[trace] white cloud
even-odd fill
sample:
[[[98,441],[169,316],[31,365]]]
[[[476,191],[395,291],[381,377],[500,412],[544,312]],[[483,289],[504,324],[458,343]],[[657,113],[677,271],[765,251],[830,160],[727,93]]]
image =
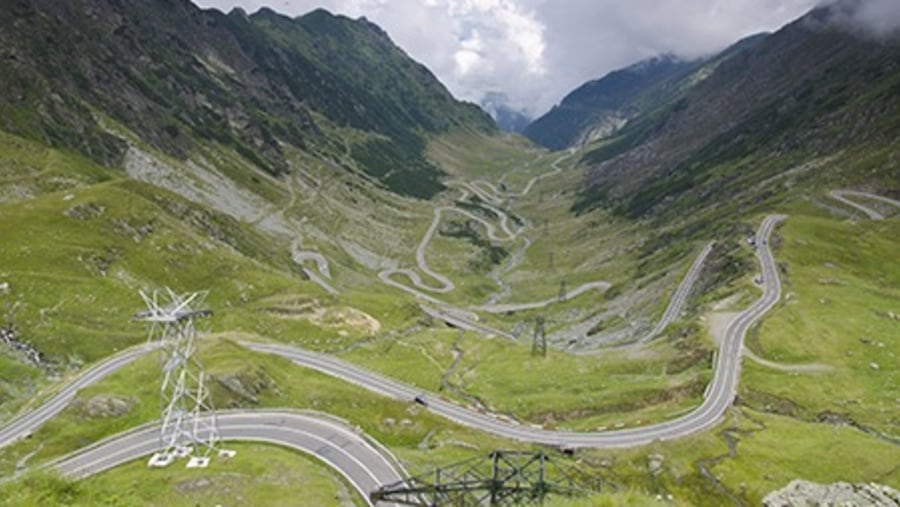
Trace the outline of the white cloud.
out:
[[[822,6],[832,6],[831,18],[833,22],[843,24],[852,28],[861,29],[877,37],[886,36],[900,29],[900,0],[827,0],[822,2]]]
[[[383,27],[406,52],[429,67],[457,97],[478,102],[488,91],[504,92],[513,106],[525,109],[532,114],[540,114],[581,83],[641,59],[666,52],[687,56],[697,56],[718,50],[746,35],[777,28],[802,14],[816,4],[815,0],[369,0],[199,0],[200,5],[227,10],[238,4],[250,13],[265,5],[288,15],[299,15],[320,6],[352,17],[365,16]],[[899,0],[870,0],[896,10]],[[877,19],[883,14],[883,8],[871,15]]]

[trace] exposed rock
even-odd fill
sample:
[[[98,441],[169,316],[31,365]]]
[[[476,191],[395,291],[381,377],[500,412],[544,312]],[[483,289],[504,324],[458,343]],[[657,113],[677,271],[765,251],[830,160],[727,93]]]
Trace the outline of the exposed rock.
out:
[[[853,425],[854,421],[845,415],[830,411],[825,411],[817,414],[817,421],[823,423],[841,426],[846,426]]]
[[[84,417],[92,419],[99,418],[109,418],[118,417],[128,413],[137,402],[134,398],[116,395],[96,395],[87,399],[78,399],[73,402],[73,408]]]
[[[68,217],[80,220],[89,220],[101,215],[105,211],[105,207],[92,203],[85,203],[83,204],[78,204],[66,210],[63,214]]]
[[[332,329],[338,329],[339,336],[347,336],[352,331],[359,332],[367,336],[373,336],[381,330],[381,323],[369,314],[355,308],[343,306],[337,307],[323,307],[320,301],[315,299],[295,298],[290,298],[276,302],[261,310],[280,318],[289,319],[300,319],[307,320],[317,326]]]
[[[118,218],[111,220],[118,233],[131,237],[134,242],[138,243],[154,231],[154,224],[150,222],[142,224],[134,224],[127,220]]]
[[[17,333],[13,327],[9,326],[5,327],[0,327],[0,343],[7,345],[14,351],[24,356],[27,361],[37,366],[42,366],[44,363],[44,357],[42,353],[29,344],[19,341]]]
[[[213,486],[213,482],[209,478],[201,477],[201,478],[183,481],[179,482],[173,486],[175,490],[183,494],[200,490],[206,490]]]
[[[868,484],[852,484],[841,482],[830,484],[819,484],[801,480],[793,480],[785,488],[769,493],[763,500],[763,504],[768,507],[843,506],[891,506],[900,505],[900,492],[887,486],[872,483]]]
[[[218,375],[214,377],[221,385],[231,393],[245,401],[255,404],[259,402],[258,395],[266,390],[277,387],[272,379],[267,373],[264,368],[260,367],[253,370],[246,370],[232,374],[226,375]],[[241,402],[235,401],[231,406],[240,406]]]
[[[230,392],[237,395],[242,398],[253,403],[258,403],[258,397],[246,387],[238,376],[234,375],[227,376],[217,377],[217,380]]]
[[[648,456],[648,463],[647,468],[650,473],[655,476],[660,474],[663,470],[664,456],[660,454],[652,454]]]
[[[103,251],[87,252],[79,255],[78,260],[85,264],[92,272],[98,274],[103,277],[107,276],[112,264],[120,258],[121,258],[124,252],[121,248],[115,247],[106,247]]]

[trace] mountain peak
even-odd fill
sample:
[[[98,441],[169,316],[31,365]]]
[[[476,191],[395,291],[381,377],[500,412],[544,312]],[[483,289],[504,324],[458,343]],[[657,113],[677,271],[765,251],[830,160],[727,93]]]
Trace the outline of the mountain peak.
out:
[[[354,20],[319,9],[294,20],[265,7],[250,16],[235,8],[227,16],[216,10],[202,11],[186,0],[115,2],[103,0],[30,0],[37,14],[24,23],[0,14],[0,46],[22,57],[17,61],[0,59],[0,116],[0,127],[27,137],[52,140],[53,146],[74,149],[109,166],[119,165],[127,146],[97,122],[90,110],[104,111],[115,123],[140,134],[144,143],[182,160],[210,141],[231,147],[263,170],[278,176],[291,168],[283,147],[287,145],[317,152],[334,152],[334,146],[343,147],[331,156],[370,173],[373,181],[404,194],[427,198],[444,188],[437,179],[441,173],[424,158],[425,137],[461,124],[489,131],[490,123],[481,111],[455,100],[436,78],[389,41],[385,32],[367,20]],[[352,129],[358,133],[353,147],[334,139],[336,129]],[[39,118],[19,111],[46,110]],[[33,102],[23,103],[15,97],[24,97]],[[74,54],[66,48],[78,46]]]

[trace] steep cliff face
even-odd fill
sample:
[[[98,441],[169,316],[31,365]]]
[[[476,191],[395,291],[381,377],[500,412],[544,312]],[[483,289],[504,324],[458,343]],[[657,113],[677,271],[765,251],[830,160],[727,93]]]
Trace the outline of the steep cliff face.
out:
[[[214,10],[201,10],[185,0],[79,0],[68,2],[45,0],[19,0],[0,14],[0,128],[65,148],[74,149],[108,165],[117,166],[126,146],[100,126],[99,117],[106,116],[139,134],[143,141],[175,157],[184,157],[200,141],[212,141],[228,145],[272,175],[287,170],[282,143],[329,157],[348,150],[364,172],[384,185],[403,194],[428,197],[441,189],[440,172],[422,156],[426,136],[460,124],[483,130],[493,129],[489,118],[475,106],[457,102],[427,69],[407,57],[382,30],[364,19],[352,20],[320,10],[294,20],[265,9],[251,16],[237,9],[226,15]],[[348,144],[334,129],[353,129],[359,141]]]

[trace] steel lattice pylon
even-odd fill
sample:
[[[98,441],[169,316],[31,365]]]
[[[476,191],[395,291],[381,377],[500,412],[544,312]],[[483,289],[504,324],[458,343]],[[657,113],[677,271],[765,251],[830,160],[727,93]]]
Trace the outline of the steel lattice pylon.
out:
[[[162,406],[160,440],[160,450],[149,459],[148,466],[159,467],[169,466],[176,458],[191,456],[187,467],[204,467],[208,465],[210,453],[216,448],[219,438],[216,416],[205,381],[205,373],[197,360],[193,356],[196,349],[196,333],[195,319],[212,315],[209,309],[199,309],[207,296],[207,292],[177,294],[167,288],[164,293],[154,292],[149,295],[141,291],[141,295],[148,309],[135,315],[135,319],[150,323],[149,341],[159,343],[162,350],[162,380],[160,392]],[[232,451],[219,450],[220,455],[233,455]]]
[[[547,342],[545,332],[545,318],[540,316],[535,319],[534,337],[532,347],[532,355],[537,355],[545,357],[547,353]]]
[[[480,456],[437,469],[429,473],[384,486],[370,493],[370,501],[378,506],[382,503],[428,507],[441,506],[470,507],[540,505],[549,494],[571,496],[600,490],[601,482],[595,478],[588,481],[576,476],[575,470],[565,470],[557,464],[544,452],[495,451],[486,456]]]

